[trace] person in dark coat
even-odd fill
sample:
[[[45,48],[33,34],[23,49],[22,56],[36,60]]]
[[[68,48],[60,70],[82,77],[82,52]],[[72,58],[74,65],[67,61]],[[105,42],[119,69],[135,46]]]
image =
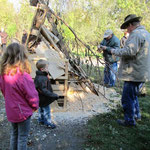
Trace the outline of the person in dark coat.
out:
[[[39,95],[39,120],[38,118],[39,124],[43,124],[53,129],[57,127],[56,126],[51,120],[50,105],[53,101],[57,100],[60,97],[57,94],[53,93],[53,92],[49,78],[48,67],[48,62],[46,60],[40,59],[36,64],[37,69],[36,74],[34,81],[35,85]]]
[[[2,28],[0,34],[1,40],[1,44],[2,50],[3,52],[6,48],[7,40],[8,35],[7,34],[4,30],[4,28]]]
[[[104,34],[104,38],[103,40],[98,47],[98,50],[103,50],[103,54],[105,62],[104,77],[104,83],[107,87],[111,87],[115,86],[116,78],[117,69],[118,67],[117,62],[119,59],[119,57],[116,57],[109,52],[109,49],[114,48],[120,48],[120,40],[113,34],[112,30],[108,29],[109,30],[106,30]],[[107,48],[108,50],[108,51],[106,50]]]
[[[28,36],[26,31],[24,29],[23,31],[22,40],[22,44],[25,45],[26,44],[27,36]]]

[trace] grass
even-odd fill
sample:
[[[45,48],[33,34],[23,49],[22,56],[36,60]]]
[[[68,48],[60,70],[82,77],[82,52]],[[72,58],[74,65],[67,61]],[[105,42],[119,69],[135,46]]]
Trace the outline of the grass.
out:
[[[85,150],[150,150],[150,83],[146,83],[147,91],[147,96],[145,97],[140,97],[139,100],[141,111],[142,117],[142,121],[138,123],[136,127],[125,127],[119,126],[115,121],[119,118],[123,119],[123,111],[121,107],[119,106],[114,110],[108,113],[102,114],[96,116],[90,120],[89,119],[87,127],[88,129],[88,134],[86,139],[86,143]]]

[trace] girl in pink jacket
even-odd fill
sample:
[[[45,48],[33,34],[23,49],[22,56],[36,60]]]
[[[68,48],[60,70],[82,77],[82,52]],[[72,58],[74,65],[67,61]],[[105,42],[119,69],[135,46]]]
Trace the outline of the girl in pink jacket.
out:
[[[27,148],[27,139],[30,128],[30,119],[32,115],[33,112],[38,109],[38,102],[39,104],[38,94],[35,88],[34,82],[33,81],[30,75],[31,69],[31,67],[28,60],[23,46],[17,43],[11,43],[7,48],[2,57],[0,65],[0,88],[4,97],[5,101],[5,105],[7,117],[8,121],[10,121],[12,126],[12,129],[10,141],[10,149],[13,150],[26,150]]]

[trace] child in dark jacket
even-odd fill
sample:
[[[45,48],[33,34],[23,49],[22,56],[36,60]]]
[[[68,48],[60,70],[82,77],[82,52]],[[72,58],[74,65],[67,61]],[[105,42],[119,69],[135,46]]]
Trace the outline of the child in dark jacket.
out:
[[[40,124],[43,124],[53,129],[57,127],[56,126],[55,124],[51,122],[50,105],[53,101],[57,100],[60,97],[57,94],[53,93],[53,92],[49,78],[48,66],[48,62],[45,60],[40,59],[36,64],[36,66],[38,70],[36,72],[36,76],[34,82],[39,95],[39,118],[38,120]]]

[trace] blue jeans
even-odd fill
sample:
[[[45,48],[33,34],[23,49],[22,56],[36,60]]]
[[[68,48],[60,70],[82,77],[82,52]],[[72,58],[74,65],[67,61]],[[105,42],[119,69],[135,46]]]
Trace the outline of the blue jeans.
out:
[[[30,128],[30,121],[31,117],[28,118],[28,119],[22,122],[16,123],[11,123],[12,127],[11,137],[10,142],[10,150],[27,150],[27,141]]]
[[[106,84],[112,87],[113,86],[115,86],[116,79],[116,75],[114,74],[116,74],[118,69],[117,68],[117,62],[115,62],[115,63],[107,65],[105,65],[104,72],[104,84]]]
[[[39,119],[38,119],[40,123],[42,123],[46,125],[49,125],[51,122],[51,117],[50,110],[50,106],[49,105],[44,107],[39,107]]]
[[[138,93],[141,86],[142,82],[137,82],[125,81],[124,84],[123,90],[122,99],[121,99],[124,112],[124,118],[126,123],[130,125],[134,125],[136,124],[135,121],[135,117],[137,118],[141,118],[140,110],[139,106],[138,97]]]

